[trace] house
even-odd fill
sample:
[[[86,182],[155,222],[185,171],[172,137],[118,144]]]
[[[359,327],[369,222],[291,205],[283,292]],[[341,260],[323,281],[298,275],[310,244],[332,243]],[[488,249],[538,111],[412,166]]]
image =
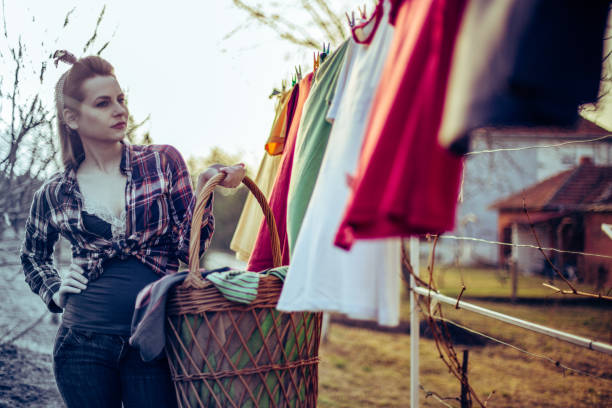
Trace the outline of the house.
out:
[[[583,281],[596,284],[600,288],[607,284],[612,286],[612,258],[581,255],[575,252],[582,252],[612,256],[612,241],[606,233],[607,225],[612,223],[612,166],[596,166],[590,157],[582,157],[578,166],[559,173],[493,203],[490,208],[498,211],[497,235],[499,241],[517,244],[540,245],[547,248],[555,248],[573,253],[546,252],[560,270]],[[539,250],[526,247],[499,246],[499,264],[505,264],[512,259],[517,262],[519,271],[530,273],[539,272],[546,268],[545,259]]]
[[[588,156],[596,166],[612,166],[612,132],[584,119],[580,119],[575,128],[534,127],[485,128],[472,132],[471,153],[466,156],[462,196],[457,211],[457,220],[455,229],[450,235],[479,238],[488,241],[498,241],[498,211],[489,207],[492,203],[561,172],[577,167],[581,157]],[[463,265],[478,264],[498,265],[500,255],[499,246],[490,243],[445,239],[438,243],[437,253],[442,261],[452,261]]]

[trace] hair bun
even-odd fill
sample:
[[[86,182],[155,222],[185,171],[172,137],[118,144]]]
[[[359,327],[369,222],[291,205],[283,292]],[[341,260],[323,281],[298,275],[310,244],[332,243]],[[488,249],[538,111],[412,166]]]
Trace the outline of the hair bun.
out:
[[[77,58],[73,54],[66,50],[56,50],[53,55],[54,62],[56,67],[58,66],[58,61],[62,61],[71,65],[75,64],[77,62]]]

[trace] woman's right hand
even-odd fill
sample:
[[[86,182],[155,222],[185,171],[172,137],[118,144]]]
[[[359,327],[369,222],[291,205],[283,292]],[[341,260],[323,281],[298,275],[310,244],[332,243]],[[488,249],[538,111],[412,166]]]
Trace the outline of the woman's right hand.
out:
[[[84,276],[84,272],[82,268],[74,264],[71,264],[70,268],[62,280],[59,290],[52,296],[52,298],[56,305],[63,309],[66,305],[67,295],[73,293],[79,293],[87,288],[88,279]]]

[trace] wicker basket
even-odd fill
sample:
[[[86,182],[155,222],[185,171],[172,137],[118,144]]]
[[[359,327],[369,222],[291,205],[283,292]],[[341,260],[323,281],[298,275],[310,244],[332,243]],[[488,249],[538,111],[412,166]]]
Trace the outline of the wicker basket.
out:
[[[260,277],[257,297],[252,304],[246,305],[227,300],[214,285],[201,277],[198,261],[200,230],[205,205],[215,186],[225,177],[221,173],[209,181],[198,198],[191,228],[189,274],[182,285],[176,287],[169,293],[166,314],[166,352],[171,370],[179,407],[315,407],[317,398],[318,368],[318,352],[321,329],[321,313],[283,313],[275,310],[283,283],[273,275]],[[275,267],[281,264],[279,239],[274,219],[264,196],[250,179],[245,178],[244,183],[255,196],[262,207],[270,230]]]

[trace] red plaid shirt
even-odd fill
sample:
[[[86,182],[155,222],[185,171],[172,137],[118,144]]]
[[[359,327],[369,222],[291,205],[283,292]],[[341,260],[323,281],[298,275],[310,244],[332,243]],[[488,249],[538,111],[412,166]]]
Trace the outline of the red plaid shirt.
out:
[[[187,264],[191,221],[196,199],[193,193],[189,172],[181,155],[174,147],[167,145],[152,145],[146,146],[132,145],[124,142],[120,171],[127,176],[126,195],[126,232],[109,240],[86,230],[82,218],[83,201],[78,186],[75,168],[70,167],[47,180],[35,194],[25,228],[25,238],[21,247],[21,260],[26,280],[32,291],[41,297],[51,312],[58,313],[62,311],[52,300],[53,294],[59,290],[61,279],[53,265],[52,252],[60,234],[71,243],[73,262],[83,268],[88,279],[95,280],[101,275],[103,262],[114,257],[124,258],[133,255],[161,276],[177,272],[180,259]],[[211,197],[207,205],[202,224],[200,250],[202,254],[208,247],[214,228]]]

